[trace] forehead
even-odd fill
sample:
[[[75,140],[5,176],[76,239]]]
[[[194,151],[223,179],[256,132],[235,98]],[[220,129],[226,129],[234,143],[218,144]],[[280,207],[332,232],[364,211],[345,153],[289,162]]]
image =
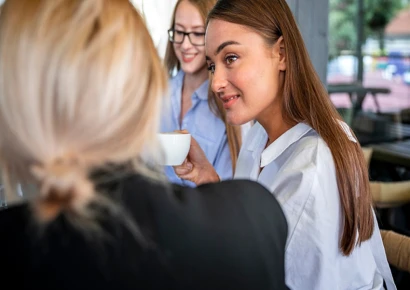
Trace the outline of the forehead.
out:
[[[213,55],[217,47],[221,44],[227,41],[234,41],[239,43],[245,46],[251,46],[258,45],[263,43],[263,38],[257,33],[251,29],[247,27],[242,25],[221,20],[217,19],[212,19],[208,24],[206,31],[206,49],[207,55]]]
[[[204,26],[204,22],[200,13],[196,6],[195,6],[188,1],[182,1],[178,6],[175,15],[175,22],[176,24],[180,24],[184,26]]]

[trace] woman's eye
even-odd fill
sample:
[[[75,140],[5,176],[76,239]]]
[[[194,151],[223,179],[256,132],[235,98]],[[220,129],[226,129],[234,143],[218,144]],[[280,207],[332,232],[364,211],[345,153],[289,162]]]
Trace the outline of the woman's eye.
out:
[[[238,57],[234,55],[229,55],[227,56],[226,56],[225,60],[226,64],[230,65],[231,64],[238,59]]]
[[[210,73],[213,74],[214,74],[215,70],[215,65],[213,64],[208,65],[208,68],[207,68]]]
[[[184,32],[183,31],[175,30],[175,33],[180,36],[184,34]]]

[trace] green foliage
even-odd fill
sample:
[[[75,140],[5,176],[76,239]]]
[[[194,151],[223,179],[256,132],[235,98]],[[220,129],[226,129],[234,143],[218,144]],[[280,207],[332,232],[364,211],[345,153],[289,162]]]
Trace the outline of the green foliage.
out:
[[[369,28],[373,31],[378,31],[384,29],[389,22],[402,7],[402,1],[400,0],[395,1],[389,0],[373,0],[368,4],[370,9],[370,13],[368,13],[366,21]]]
[[[357,18],[358,0],[329,0],[329,6],[330,10],[329,15],[329,57],[332,58],[338,56],[344,51],[354,51],[356,47],[357,37]],[[365,26],[364,29],[364,37],[365,39],[370,36],[375,36],[379,38],[383,35],[384,28],[403,6],[403,0],[364,0],[364,15],[363,22]],[[381,48],[383,51],[383,47],[381,44]]]

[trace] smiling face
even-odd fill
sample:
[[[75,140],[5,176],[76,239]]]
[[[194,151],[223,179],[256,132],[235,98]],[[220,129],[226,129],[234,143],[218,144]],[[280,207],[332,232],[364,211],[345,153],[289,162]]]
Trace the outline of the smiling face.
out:
[[[181,37],[181,32],[194,32],[190,35],[192,40],[197,40],[202,38],[205,31],[205,24],[198,9],[188,1],[182,1],[178,6],[175,15],[175,22],[174,27],[176,36],[178,33]],[[176,56],[181,64],[181,68],[185,73],[194,75],[203,73],[206,69],[205,52],[205,47],[203,46],[192,45],[186,34],[183,43],[179,44],[174,43],[173,45]]]
[[[284,78],[286,67],[282,37],[272,46],[268,46],[262,36],[250,29],[244,26],[216,19],[212,19],[208,24],[206,36],[206,56],[209,69],[213,75],[211,79],[213,92],[223,101],[229,124],[240,125],[252,120],[256,120],[261,123],[271,122],[273,117],[281,117],[281,99],[278,94],[283,84]]]

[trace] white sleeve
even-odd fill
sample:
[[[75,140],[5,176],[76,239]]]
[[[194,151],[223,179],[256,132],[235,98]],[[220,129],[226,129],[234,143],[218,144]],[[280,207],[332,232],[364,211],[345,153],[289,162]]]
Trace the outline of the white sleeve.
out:
[[[364,242],[348,256],[344,256],[340,249],[340,242],[343,226],[343,217],[337,183],[336,172],[331,152],[323,140],[319,139],[315,147],[313,142],[302,144],[289,156],[282,168],[276,175],[272,185],[271,190],[281,204],[288,222],[289,230],[285,256],[286,276],[286,283],[292,290],[319,289],[383,289],[383,281],[374,258],[373,251],[370,241]]]

